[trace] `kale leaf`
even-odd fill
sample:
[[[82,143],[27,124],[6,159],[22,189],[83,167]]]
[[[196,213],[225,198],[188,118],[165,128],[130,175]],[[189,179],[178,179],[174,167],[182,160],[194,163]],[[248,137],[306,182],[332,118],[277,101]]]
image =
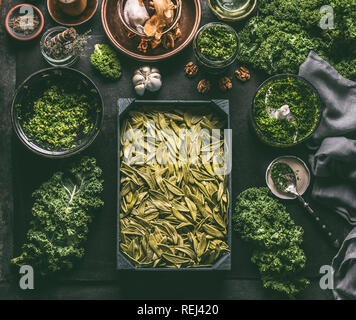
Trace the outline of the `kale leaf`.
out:
[[[324,14],[321,9],[326,3],[322,0],[259,0],[258,15],[250,19],[239,34],[241,42],[240,53],[240,62],[251,65],[255,68],[266,72],[271,75],[278,73],[297,73],[300,65],[305,61],[310,50],[314,51],[330,63],[344,76],[352,80],[356,80],[355,60],[356,52],[356,0],[329,0],[328,5],[334,9],[334,28],[323,30],[320,26],[320,22]]]
[[[84,250],[83,246],[88,234],[88,225],[92,220],[95,210],[104,206],[100,196],[103,190],[102,171],[96,164],[96,159],[85,157],[64,172],[57,172],[37,190],[33,193],[34,203],[32,210],[32,219],[27,236],[27,241],[22,247],[22,253],[19,257],[12,259],[12,263],[19,266],[26,265],[31,265],[37,273],[43,276],[59,271],[64,271],[72,269],[74,263],[84,256]]]
[[[106,78],[113,80],[117,80],[121,77],[122,73],[122,69],[118,57],[117,53],[115,52],[113,48],[106,44],[95,44],[94,51],[90,58],[92,65]]]
[[[304,252],[300,247],[303,241],[303,231],[301,227],[296,225],[287,212],[285,207],[280,202],[273,198],[268,188],[250,188],[241,193],[237,198],[235,209],[232,219],[234,230],[238,232],[243,240],[253,243],[255,249],[251,260],[258,266],[260,272],[264,287],[282,292],[292,298],[307,286],[309,281],[301,276],[301,272],[305,269],[306,259]]]

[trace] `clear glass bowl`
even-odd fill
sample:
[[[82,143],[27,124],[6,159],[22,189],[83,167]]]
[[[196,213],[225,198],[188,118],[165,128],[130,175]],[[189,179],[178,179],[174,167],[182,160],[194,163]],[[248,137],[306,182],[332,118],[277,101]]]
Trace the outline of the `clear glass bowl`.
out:
[[[208,0],[209,7],[212,11],[220,20],[232,22],[239,21],[244,19],[251,15],[256,7],[257,0]]]
[[[212,74],[219,74],[224,72],[230,66],[236,61],[238,55],[238,51],[240,42],[236,31],[231,27],[226,24],[218,22],[214,22],[205,25],[199,29],[194,39],[193,46],[193,50],[196,58],[199,64],[208,72]],[[198,41],[203,32],[209,28],[215,26],[223,27],[228,30],[234,35],[237,45],[235,52],[228,58],[224,60],[220,61],[211,60],[207,58],[202,54],[198,44]]]
[[[42,55],[47,62],[52,66],[57,67],[68,67],[73,65],[79,58],[78,56],[71,55],[63,59],[55,59],[48,56],[41,45],[41,51]],[[58,34],[68,29],[68,28],[60,26],[57,26],[46,31],[43,35],[41,40],[41,44],[45,42],[47,39],[51,39],[52,38]]]
[[[260,140],[265,144],[272,147],[281,148],[288,148],[296,146],[301,144],[309,140],[314,132],[319,126],[321,119],[321,112],[323,103],[319,94],[317,90],[309,81],[304,78],[297,75],[291,74],[279,74],[269,78],[262,83],[257,90],[253,98],[252,103],[250,110],[250,123],[254,132]],[[315,106],[317,110],[317,115],[313,125],[310,129],[309,134],[303,138],[293,143],[288,143],[281,141],[275,141],[265,135],[262,131],[259,124],[256,122],[255,113],[256,104],[255,103],[256,98],[261,90],[272,83],[286,80],[295,82],[294,83],[304,87],[310,95],[316,95],[317,102]]]

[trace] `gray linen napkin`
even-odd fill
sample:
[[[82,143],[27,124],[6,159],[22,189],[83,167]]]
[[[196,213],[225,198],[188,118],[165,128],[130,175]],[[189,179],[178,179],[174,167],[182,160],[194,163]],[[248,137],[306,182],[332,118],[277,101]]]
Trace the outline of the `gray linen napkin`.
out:
[[[315,52],[311,51],[306,61],[300,66],[299,75],[310,81],[317,89],[324,103],[324,108],[321,122],[319,127],[313,135],[310,141],[309,146],[313,153],[309,159],[312,171],[316,179],[313,186],[312,197],[316,200],[325,204],[344,218],[352,225],[356,225],[356,140],[351,138],[356,136],[356,83],[344,78],[329,64],[317,55]]]
[[[334,287],[333,292],[335,299],[339,300],[343,300],[356,299],[356,226],[346,238],[341,248],[338,253],[335,257],[332,262],[332,267],[334,271]]]

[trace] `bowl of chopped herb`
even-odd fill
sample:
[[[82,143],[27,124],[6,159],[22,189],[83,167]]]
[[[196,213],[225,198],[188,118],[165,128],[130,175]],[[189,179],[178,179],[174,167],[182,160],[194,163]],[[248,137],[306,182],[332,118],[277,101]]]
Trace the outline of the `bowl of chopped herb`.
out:
[[[68,68],[47,68],[33,74],[24,81],[15,92],[11,107],[11,117],[14,130],[21,142],[30,150],[40,155],[50,158],[63,158],[71,156],[87,148],[96,138],[102,126],[104,107],[101,95],[95,84],[84,74],[76,70]]]
[[[31,4],[19,4],[12,8],[8,13],[5,19],[5,27],[9,35],[15,39],[22,41],[27,41],[31,40],[35,38],[42,32],[44,25],[44,18],[42,12],[35,6]]]
[[[261,141],[271,146],[278,147],[291,147],[304,142],[312,135],[319,125],[321,117],[322,102],[319,94],[315,87],[308,81],[302,77],[292,74],[281,74],[269,78],[260,85],[253,99],[250,115],[252,126],[257,135]]]
[[[214,22],[205,25],[196,33],[193,45],[194,54],[199,63],[204,69],[210,73],[216,74],[223,73],[230,65],[234,63],[238,56],[239,40],[237,33],[233,28],[223,23]]]

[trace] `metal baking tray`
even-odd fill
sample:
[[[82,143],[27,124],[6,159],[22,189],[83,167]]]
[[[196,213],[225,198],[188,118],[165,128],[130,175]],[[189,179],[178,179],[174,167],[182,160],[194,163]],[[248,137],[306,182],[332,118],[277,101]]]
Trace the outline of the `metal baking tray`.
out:
[[[230,118],[229,101],[227,100],[190,101],[174,100],[158,101],[127,99],[118,99],[118,113],[117,124],[118,136],[117,140],[118,144],[118,166],[117,189],[118,198],[117,211],[117,270],[157,271],[219,271],[217,270],[226,271],[231,270],[232,235],[231,220],[231,215],[232,205],[231,201],[232,189],[232,182],[231,171],[228,177],[228,189],[230,198],[228,211],[229,219],[228,231],[226,240],[229,246],[230,251],[219,259],[212,267],[182,268],[146,267],[139,268],[135,266],[125,254],[121,252],[120,247],[120,199],[120,189],[121,185],[120,180],[120,147],[121,149],[120,138],[121,126],[129,111],[145,106],[159,107],[160,106],[168,106],[172,105],[176,109],[183,108],[181,109],[199,107],[205,106],[213,112],[226,119],[227,127],[226,129],[230,129]],[[232,151],[230,148],[230,155]]]

